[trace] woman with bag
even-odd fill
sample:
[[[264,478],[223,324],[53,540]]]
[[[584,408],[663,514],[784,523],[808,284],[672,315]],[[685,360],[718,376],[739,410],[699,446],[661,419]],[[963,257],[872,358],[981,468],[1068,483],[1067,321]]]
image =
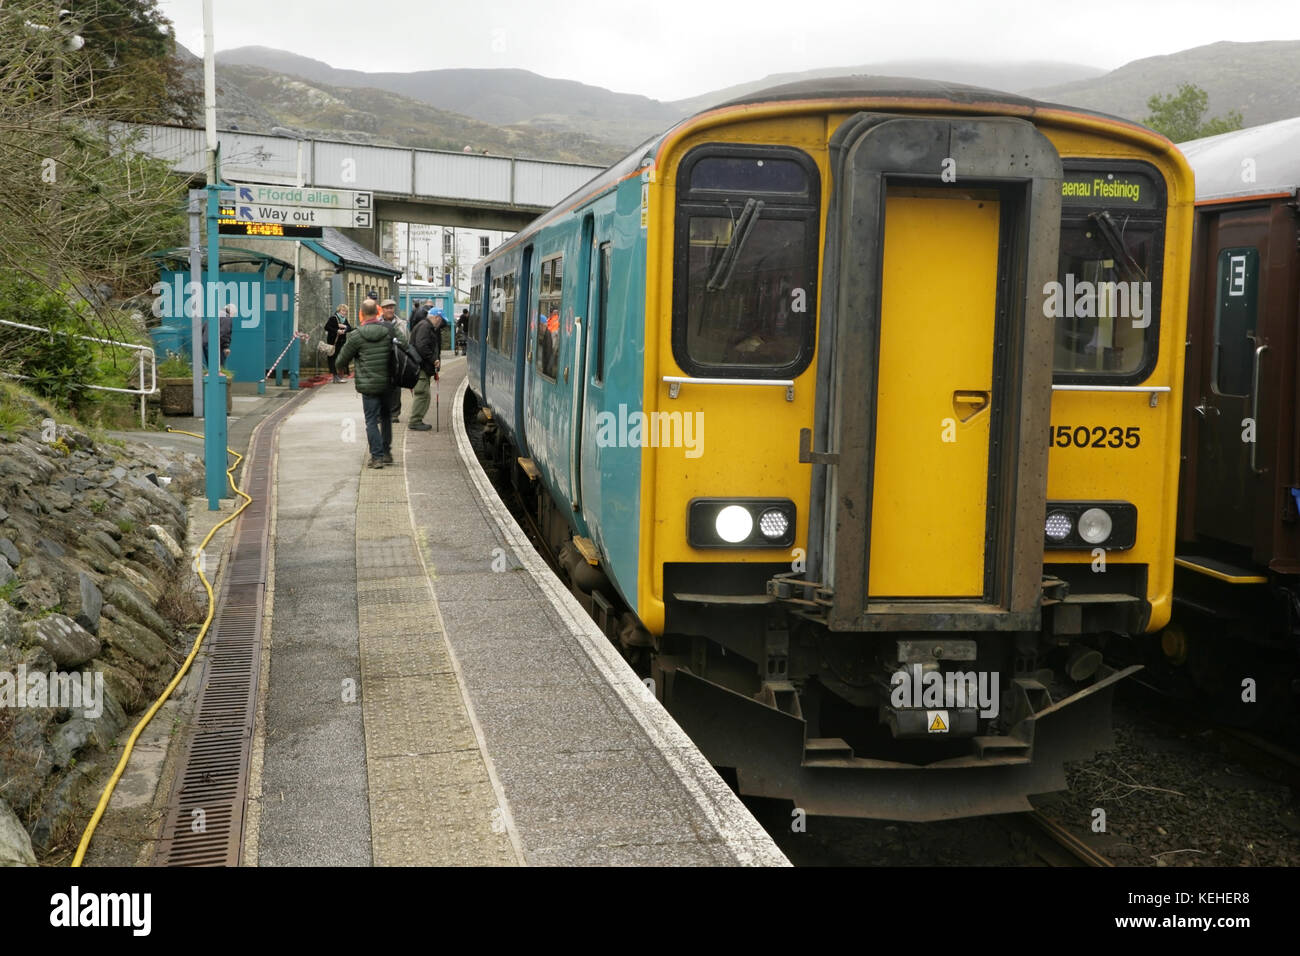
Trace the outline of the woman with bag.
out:
[[[336,357],[343,346],[350,328],[348,321],[348,307],[344,304],[340,304],[325,323],[325,330],[326,336],[322,351],[326,351],[328,359],[328,367],[331,374],[333,383],[340,383],[346,380],[337,374]]]

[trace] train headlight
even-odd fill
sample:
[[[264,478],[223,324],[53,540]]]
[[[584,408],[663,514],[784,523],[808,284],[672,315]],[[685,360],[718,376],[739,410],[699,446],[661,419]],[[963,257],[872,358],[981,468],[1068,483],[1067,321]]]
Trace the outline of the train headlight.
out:
[[[1113,523],[1109,514],[1101,508],[1091,508],[1083,512],[1079,519],[1078,528],[1079,536],[1086,542],[1093,544],[1100,544],[1109,538],[1113,528]]]
[[[1046,519],[1045,532],[1047,538],[1053,541],[1061,541],[1068,537],[1072,529],[1072,522],[1069,516],[1062,512],[1057,511],[1049,514]]]
[[[789,528],[789,520],[786,514],[778,509],[768,509],[763,512],[759,519],[759,529],[763,537],[768,540],[776,540],[784,538]]]
[[[778,498],[695,498],[689,502],[687,512],[687,538],[690,545],[697,548],[788,548],[794,544],[797,512],[793,500]]]
[[[1090,550],[1099,546],[1107,551],[1131,549],[1136,544],[1137,510],[1133,504],[1121,501],[1048,501],[1045,528],[1045,548],[1049,550]]]
[[[747,509],[739,505],[729,505],[719,511],[715,520],[715,526],[718,536],[724,541],[731,544],[738,544],[745,541],[751,536],[754,524],[753,517]]]

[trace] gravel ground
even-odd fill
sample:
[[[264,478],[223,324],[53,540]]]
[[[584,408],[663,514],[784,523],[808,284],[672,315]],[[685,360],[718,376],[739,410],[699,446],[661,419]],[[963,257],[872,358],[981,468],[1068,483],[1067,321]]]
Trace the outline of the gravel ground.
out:
[[[1294,786],[1267,762],[1253,759],[1248,749],[1236,746],[1216,730],[1155,701],[1130,699],[1118,702],[1115,719],[1116,747],[1090,760],[1066,767],[1070,790],[1036,801],[1039,807],[1120,866],[1300,866],[1300,806]],[[1105,810],[1105,833],[1092,833],[1095,808]]]

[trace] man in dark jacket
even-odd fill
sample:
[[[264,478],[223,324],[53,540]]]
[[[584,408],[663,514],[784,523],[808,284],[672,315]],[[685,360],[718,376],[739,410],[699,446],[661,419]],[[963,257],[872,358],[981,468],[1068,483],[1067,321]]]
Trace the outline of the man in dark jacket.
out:
[[[430,430],[432,426],[422,421],[430,405],[430,377],[437,381],[437,374],[440,368],[441,331],[435,324],[442,321],[442,309],[435,309],[428,315],[418,315],[412,320],[411,333],[411,344],[421,357],[421,368],[418,382],[413,390],[413,401],[409,426],[412,430],[421,431]]]
[[[233,329],[233,318],[236,310],[234,304],[227,304],[222,309],[219,321],[220,342],[220,362],[223,366],[230,353]],[[208,368],[209,356],[209,340],[208,331],[210,322],[205,319],[202,332],[202,359],[204,368]]]
[[[374,300],[366,300],[360,308],[360,328],[348,335],[342,349],[337,357],[337,367],[345,376],[352,359],[357,358],[355,388],[362,396],[370,458],[367,467],[380,468],[394,461],[391,454],[391,418],[389,372],[389,357],[392,349],[391,340],[395,337],[406,345],[406,338],[389,324],[379,320],[378,308]]]

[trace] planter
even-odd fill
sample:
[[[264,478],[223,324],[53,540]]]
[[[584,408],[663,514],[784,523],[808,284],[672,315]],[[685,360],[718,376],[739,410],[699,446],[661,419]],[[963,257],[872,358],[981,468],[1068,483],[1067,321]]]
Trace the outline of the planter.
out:
[[[163,378],[159,380],[161,411],[164,416],[194,416],[192,377],[183,378]],[[233,408],[231,385],[233,379],[228,373],[226,377],[226,410],[229,415]]]

